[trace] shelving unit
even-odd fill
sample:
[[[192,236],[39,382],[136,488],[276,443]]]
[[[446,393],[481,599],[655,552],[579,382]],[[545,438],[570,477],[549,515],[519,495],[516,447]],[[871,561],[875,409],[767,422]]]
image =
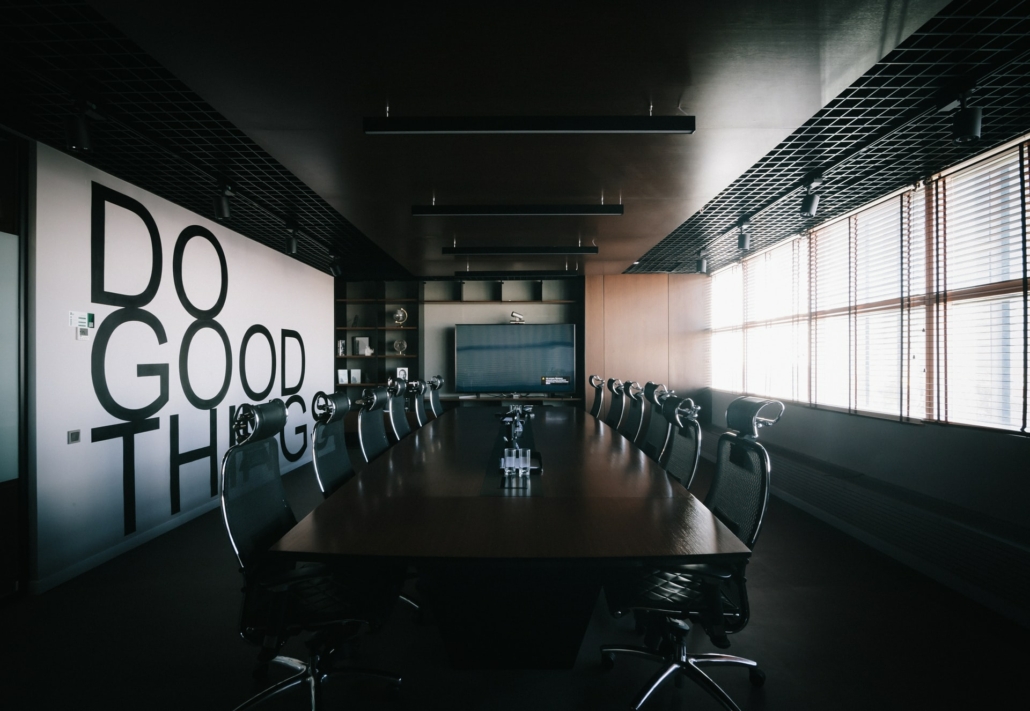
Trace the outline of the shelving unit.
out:
[[[336,281],[335,302],[335,340],[346,342],[347,355],[334,357],[336,371],[345,371],[348,383],[339,384],[337,372],[333,374],[337,390],[345,390],[353,400],[359,398],[364,388],[384,385],[389,377],[395,376],[397,368],[407,368],[409,379],[424,379],[439,374],[446,380],[442,394],[450,406],[471,401],[453,396],[453,330],[456,323],[506,323],[513,308],[525,314],[529,323],[577,323],[577,371],[582,369],[582,340],[584,283],[582,278],[540,280],[454,279],[442,280],[375,282]],[[373,355],[354,354],[354,337],[368,337]],[[395,325],[391,316],[398,307],[407,310],[408,318],[403,325]],[[584,394],[578,391],[568,398],[547,398],[548,402],[579,402]],[[403,354],[394,353],[392,343],[398,340],[405,340],[408,346]],[[352,370],[361,370],[360,383],[349,383]]]
[[[337,279],[335,300],[336,344],[334,381],[338,390],[346,390],[352,399],[357,399],[364,388],[385,385],[389,377],[395,376],[397,367],[408,367],[410,378],[417,377],[419,356],[418,345],[420,295],[418,282],[347,282]],[[355,338],[368,337],[372,355],[355,354]],[[392,314],[401,307],[409,314],[403,325],[395,325]],[[404,353],[397,353],[392,346],[399,339],[408,343]],[[356,370],[361,372],[360,382],[352,384],[350,375]],[[339,355],[339,342],[345,342],[346,355]],[[340,383],[340,371],[344,371],[347,383]]]
[[[448,406],[492,403],[489,399],[458,398],[454,393],[454,326],[458,323],[509,323],[512,309],[525,315],[527,323],[572,323],[577,325],[577,374],[583,370],[584,281],[582,277],[543,279],[463,279],[459,276],[453,279],[425,280],[421,285],[420,320],[420,362],[423,378],[441,373],[445,380],[441,396]],[[570,397],[534,399],[552,404],[581,402],[583,396],[581,378],[577,378],[577,390]]]

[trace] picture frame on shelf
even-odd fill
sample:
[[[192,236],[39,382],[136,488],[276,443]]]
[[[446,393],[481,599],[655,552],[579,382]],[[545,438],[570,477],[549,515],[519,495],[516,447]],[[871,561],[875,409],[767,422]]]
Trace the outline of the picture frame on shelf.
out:
[[[355,385],[361,384],[362,373],[360,369],[352,369],[349,371],[350,375],[350,384]]]
[[[408,367],[397,367],[396,370],[396,378],[401,379],[407,381],[408,379]]]
[[[337,369],[337,385],[344,385],[348,384],[349,373],[347,369]]]

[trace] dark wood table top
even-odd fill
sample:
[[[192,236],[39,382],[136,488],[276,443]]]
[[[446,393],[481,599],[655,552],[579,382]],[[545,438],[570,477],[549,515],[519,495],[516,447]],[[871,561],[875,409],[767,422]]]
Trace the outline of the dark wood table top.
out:
[[[314,560],[342,557],[384,557],[417,560],[459,560],[625,562],[739,562],[747,559],[751,552],[688,491],[614,430],[578,408],[537,408],[531,425],[535,448],[543,455],[544,475],[532,477],[537,496],[514,497],[482,495],[500,425],[494,409],[472,407],[450,410],[389,449],[293,528],[271,550],[291,557]]]

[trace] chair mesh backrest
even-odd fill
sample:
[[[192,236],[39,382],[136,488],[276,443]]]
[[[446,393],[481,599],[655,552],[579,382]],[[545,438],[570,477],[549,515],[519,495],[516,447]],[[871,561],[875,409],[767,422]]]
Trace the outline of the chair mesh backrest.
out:
[[[411,432],[411,428],[408,422],[405,409],[405,400],[407,388],[407,381],[396,378],[390,391],[390,399],[388,409],[388,417],[390,425],[390,434],[395,442],[401,440]]]
[[[381,387],[366,389],[363,394],[363,405],[358,414],[358,424],[359,446],[363,457],[367,463],[381,454],[390,447],[386,433],[384,418],[385,409],[389,406],[390,395],[386,387]]]
[[[408,389],[407,394],[412,410],[415,415],[417,427],[421,428],[428,422],[428,416],[425,407],[424,399],[425,383],[421,381],[411,381],[408,385]]]
[[[663,399],[661,415],[670,425],[670,434],[663,454],[659,462],[667,472],[678,479],[685,487],[689,488],[696,473],[701,451],[701,430],[698,421],[689,413],[697,411],[689,399],[675,397],[670,395]]]
[[[270,546],[283,536],[297,523],[287,501],[280,475],[279,462],[280,451],[273,427],[256,428],[254,437],[230,448],[223,458],[221,472],[221,502],[224,522],[241,566],[246,570],[252,569],[260,562]],[[285,407],[279,399],[263,405],[252,408],[259,412],[265,407],[266,421],[276,422],[281,412],[281,422],[285,424]],[[238,418],[247,406],[243,406],[238,411]]]
[[[643,421],[643,414],[644,398],[642,392],[632,390],[632,386],[640,387],[637,383],[630,381],[625,384],[624,389],[628,403],[624,416],[618,427],[618,431],[630,441],[635,442],[639,436]]]
[[[439,390],[442,388],[443,378],[438,375],[427,381],[429,408],[434,417],[439,417],[443,412],[442,404],[439,395]]]
[[[328,395],[321,393],[316,394],[312,407],[312,412],[316,419],[312,437],[312,457],[317,481],[323,496],[327,497],[352,478],[355,472],[346,445],[344,423],[344,418],[350,409],[350,400],[345,391]],[[320,408],[321,397],[327,403],[331,403],[330,407]]]
[[[623,416],[625,401],[624,390],[622,382],[616,379],[609,379],[606,386],[611,394],[611,402],[607,413],[604,420],[606,424],[614,428],[618,428]]]
[[[644,393],[650,414],[641,445],[645,454],[655,461],[660,462],[668,441],[671,430],[670,422],[665,417],[662,412],[661,403],[658,398],[668,394],[668,390],[661,390],[665,386],[648,383],[645,387]]]
[[[760,530],[768,500],[770,473],[769,459],[766,450],[756,441],[739,437],[733,433],[726,433],[719,439],[717,452],[716,471],[704,504],[751,549]]]
[[[595,418],[599,418],[603,404],[604,394],[604,380],[597,375],[591,375],[589,381],[591,385],[595,390],[594,400],[589,413]]]

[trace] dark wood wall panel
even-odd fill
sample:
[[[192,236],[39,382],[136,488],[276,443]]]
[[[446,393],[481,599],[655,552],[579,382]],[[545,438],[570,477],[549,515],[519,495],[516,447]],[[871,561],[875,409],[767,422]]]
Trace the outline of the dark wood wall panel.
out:
[[[642,275],[604,275],[604,361],[607,377],[616,377],[627,380],[666,382],[668,377],[668,275],[662,274]]]
[[[584,405],[588,412],[594,401],[594,390],[588,383],[590,375],[596,374],[605,377],[604,342],[605,335],[604,324],[604,275],[585,277],[584,326],[584,371],[583,375],[584,387]],[[602,409],[602,416],[607,408]]]
[[[700,389],[708,387],[710,381],[709,346],[710,341],[708,297],[710,280],[705,274],[669,274],[669,375],[667,385],[679,393],[695,395]]]
[[[668,388],[696,397],[709,385],[709,326],[708,303],[709,277],[697,274],[624,274],[590,276],[585,279],[585,379],[591,374],[637,380],[642,384],[650,380],[667,384]],[[591,389],[587,386],[585,406],[588,410],[593,400]]]

